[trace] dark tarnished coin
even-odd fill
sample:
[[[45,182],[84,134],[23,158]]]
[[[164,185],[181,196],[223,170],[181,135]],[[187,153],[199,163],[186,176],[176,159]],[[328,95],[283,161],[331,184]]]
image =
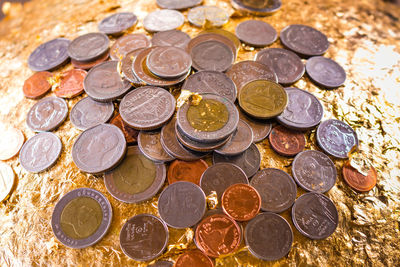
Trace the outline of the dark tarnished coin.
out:
[[[231,31],[224,30],[220,28],[208,28],[199,33],[199,35],[209,33],[213,33],[221,35],[226,37],[230,39],[234,44],[237,50],[239,50],[241,45],[241,43],[239,39],[237,38],[235,34],[230,32]]]
[[[187,49],[191,54],[193,49],[193,48],[199,45],[204,42],[211,41],[217,41],[224,44],[228,47],[229,47],[232,52],[234,55],[234,60],[236,59],[237,51],[237,47],[236,47],[234,42],[229,38],[223,35],[215,33],[205,33],[198,35],[189,42],[188,45]]]
[[[328,191],[335,185],[337,174],[336,168],[333,162],[328,156],[321,152],[314,150],[308,150],[300,153],[296,156],[292,164],[292,174],[298,185],[304,189],[304,190],[316,192],[320,193],[324,193]]]
[[[150,13],[145,17],[143,21],[143,25],[146,30],[150,32],[155,32],[171,30],[181,27],[184,22],[185,18],[182,13],[175,10],[164,9],[160,10],[154,11]]]
[[[50,91],[52,87],[48,80],[52,77],[52,73],[45,71],[41,71],[35,73],[24,82],[23,88],[23,92],[25,96],[25,97],[29,98],[34,99],[40,98]]]
[[[86,130],[80,134],[74,143],[72,149],[72,158],[77,167],[84,172],[98,174],[110,170],[116,166],[122,161],[126,151],[126,140],[121,130],[116,126],[109,124],[101,124]]]
[[[282,4],[281,0],[263,0],[259,1],[249,0],[231,0],[231,4],[235,9],[256,15],[261,16],[271,15],[273,13],[277,11],[281,8]]]
[[[160,141],[161,135],[160,130],[156,131],[140,131],[139,135],[138,136],[138,144],[139,148],[144,155],[151,160],[157,162],[166,162],[171,161],[175,159],[175,157],[170,156],[164,149],[161,144],[161,139]]]
[[[274,71],[278,79],[278,82],[285,85],[292,84],[299,80],[303,76],[305,71],[305,67],[301,60],[299,56],[292,52],[292,51],[280,48],[271,48],[262,50],[255,55],[255,60],[266,65]]]
[[[136,15],[130,12],[119,12],[121,13],[116,13],[109,16],[105,18],[98,24],[98,28],[100,32],[105,32],[103,33],[108,34],[112,35],[115,34],[119,34],[128,29],[136,24],[138,20]]]
[[[329,47],[329,43],[327,38],[324,34],[312,27],[304,25],[297,24],[293,24],[286,27],[280,32],[280,39],[283,45],[289,49],[301,55],[306,57],[315,56],[321,55],[325,53]]]
[[[163,31],[155,33],[152,38],[151,41],[152,46],[172,46],[177,47],[182,49],[186,49],[189,42],[190,42],[191,38],[188,34],[179,30],[170,30],[168,31]]]
[[[68,107],[66,102],[64,99],[56,97],[46,97],[37,102],[28,112],[26,122],[29,128],[36,132],[51,131],[55,129],[62,124],[67,117],[68,113]]]
[[[277,214],[266,212],[258,215],[247,224],[245,230],[245,238],[248,249],[254,256],[262,260],[273,261],[280,259],[287,255],[291,249],[294,237],[292,230],[288,222],[284,218]]]
[[[280,155],[289,157],[294,156],[304,150],[306,141],[303,132],[296,132],[288,129],[280,125],[279,126],[274,127],[269,135],[269,141],[274,151]]]
[[[73,125],[80,130],[85,130],[92,127],[106,122],[112,117],[114,110],[114,106],[112,102],[103,103],[95,101],[89,97],[85,97],[75,104],[75,105],[71,110],[70,115],[70,119]]]
[[[169,185],[159,196],[158,205],[158,210],[161,218],[171,227],[180,229],[190,227],[200,221],[204,214],[206,209],[206,201],[204,193],[200,187],[190,182],[180,181]]]
[[[243,152],[249,148],[249,147],[253,142],[253,135],[252,130],[249,125],[245,122],[241,120],[240,119],[236,130],[233,134],[231,139],[223,146],[222,147],[215,150],[217,153],[230,156],[237,155]]]
[[[110,56],[112,60],[121,60],[121,58],[125,58],[125,55],[130,52],[136,50],[140,48],[146,48],[150,46],[150,41],[148,37],[144,34],[142,33],[136,33],[132,34],[128,34],[121,37],[117,39],[113,45],[111,47],[110,52]]]
[[[349,125],[344,122],[334,119],[330,119],[323,122],[319,125],[316,133],[316,137],[318,145],[328,154],[337,158],[347,158],[351,152],[355,149],[357,149],[359,141],[358,140],[357,134]]]
[[[201,176],[205,172],[209,165],[203,160],[200,159],[195,161],[186,161],[176,160],[171,163],[168,170],[167,176],[169,185],[170,184],[181,181],[185,181],[195,183],[193,184],[199,185]]]
[[[149,267],[173,267],[174,263],[170,261],[159,260],[161,261],[157,261],[154,263],[147,266]]]
[[[26,141],[22,147],[19,154],[19,160],[22,167],[26,170],[33,173],[37,173],[45,170],[49,168],[55,164],[61,152],[62,146],[61,140],[55,134],[48,132],[44,132],[37,134]]]
[[[288,104],[283,113],[278,116],[277,119],[278,122],[288,128],[301,131],[307,130],[311,129],[319,124],[323,116],[323,107],[319,100],[312,94],[304,90],[299,89],[297,88],[291,87],[285,89],[288,95]]]
[[[161,255],[167,246],[169,237],[168,228],[162,220],[155,216],[150,214],[139,214],[129,219],[123,226],[120,233],[120,245],[123,252],[129,257],[137,261],[149,261],[154,259]]]
[[[124,134],[126,141],[128,144],[132,144],[137,142],[137,140],[139,132],[128,125],[123,121],[119,113],[112,119],[111,119],[110,123],[116,126],[121,129]]]
[[[300,233],[311,239],[324,239],[330,236],[335,231],[338,224],[338,213],[334,203],[329,198],[322,194],[313,192],[310,192],[302,195],[298,198],[292,208],[292,219],[295,226]]]
[[[198,27],[202,27],[207,24],[211,26],[217,27],[221,27],[222,26],[228,22],[230,16],[228,12],[225,10],[216,6],[199,6],[191,9],[189,11],[187,15],[189,22],[194,25]]]
[[[214,267],[214,263],[213,262],[209,257],[199,250],[189,250],[179,256],[176,261],[174,266],[177,267],[185,267],[189,266],[194,267]]]
[[[259,193],[261,197],[262,201],[261,208],[264,211],[268,211],[278,213],[282,212],[286,210],[292,206],[296,198],[297,190],[296,184],[290,175],[283,171],[279,169],[271,168],[266,168],[259,171],[252,179],[250,183]]]
[[[108,61],[100,64],[91,69],[88,73],[84,81],[84,88],[86,93],[92,98],[97,101],[104,102],[108,102],[117,99],[121,97],[131,88],[131,84],[126,80],[122,78],[117,69],[118,61]]]
[[[164,164],[157,164],[145,157],[141,152],[137,146],[130,146],[128,148],[126,156],[119,166],[111,171],[105,173],[104,180],[105,185],[109,193],[115,198],[126,203],[138,203],[149,199],[156,195],[163,185],[166,177],[166,168]]]
[[[68,55],[73,59],[77,61],[92,61],[107,52],[109,47],[109,39],[106,34],[97,32],[85,34],[76,38],[69,44],[68,49]]]
[[[84,248],[93,245],[101,240],[107,232],[110,226],[112,218],[112,208],[110,203],[104,195],[96,190],[89,188],[78,188],[67,193],[59,200],[54,209],[52,216],[51,224],[53,232],[57,239],[66,246],[73,248]]]
[[[343,165],[342,172],[344,179],[349,186],[354,189],[361,192],[366,192],[374,188],[376,184],[377,180],[377,173],[376,169],[372,166],[371,165],[366,173],[362,173],[351,165],[350,162],[347,162]]]
[[[230,68],[233,63],[235,59],[234,54],[228,46],[218,41],[210,40],[201,43],[195,46],[191,50],[191,56],[193,61],[192,63],[194,68],[199,71],[202,70],[208,70],[219,71],[223,72]]]
[[[57,97],[68,98],[72,98],[79,95],[84,91],[83,83],[85,76],[86,78],[87,73],[85,70],[79,69],[72,69],[70,70],[65,72],[61,74],[60,81],[60,83],[58,87],[54,89],[54,92]]]
[[[234,156],[225,156],[214,152],[213,155],[213,162],[214,164],[223,162],[232,163],[236,165],[242,169],[246,174],[246,175],[249,179],[251,177],[259,170],[261,162],[261,156],[259,151],[256,145],[253,143],[246,151],[238,155]]]
[[[251,127],[253,135],[253,142],[259,142],[263,140],[267,137],[270,132],[272,128],[272,124],[264,120],[263,121],[254,119],[246,115],[239,109],[239,114],[240,120],[244,121]]]
[[[336,88],[343,85],[346,79],[346,74],[344,70],[338,63],[331,59],[320,56],[316,56],[318,57],[313,57],[308,59],[306,65],[306,69],[307,73],[313,82],[322,87],[330,89],[331,88]]]
[[[167,122],[174,114],[176,101],[172,94],[162,88],[149,86],[145,86],[136,89],[127,94],[121,101],[119,109],[122,119],[130,126],[136,129],[143,130],[151,130],[159,128]]]
[[[69,58],[67,51],[67,49],[71,41],[67,39],[63,38],[56,38],[40,45],[31,53],[28,59],[28,65],[31,70],[36,71],[45,71],[52,70],[66,63]]]
[[[105,61],[109,58],[109,53],[105,53],[105,54],[99,57],[92,61],[86,62],[82,61],[78,61],[71,59],[71,64],[72,64],[74,68],[88,70],[97,65]]]
[[[158,6],[165,9],[171,9],[180,10],[190,8],[198,5],[204,0],[156,0]]]
[[[236,35],[240,40],[249,45],[256,47],[263,47],[271,44],[276,41],[277,37],[277,33],[275,29],[269,24],[263,21],[257,20],[247,20],[242,22],[236,27],[235,31]]]
[[[127,80],[136,85],[140,85],[141,84],[141,80],[137,77],[133,71],[132,66],[134,60],[139,53],[144,50],[144,48],[140,48],[129,52],[122,58],[121,63],[121,70],[123,75]]]
[[[215,94],[220,95],[228,99],[234,103],[236,99],[237,93],[236,86],[232,80],[225,74],[221,72],[215,71],[199,71],[189,76],[185,81],[182,87],[182,90],[188,90],[192,92],[202,94],[207,93],[211,93]]]

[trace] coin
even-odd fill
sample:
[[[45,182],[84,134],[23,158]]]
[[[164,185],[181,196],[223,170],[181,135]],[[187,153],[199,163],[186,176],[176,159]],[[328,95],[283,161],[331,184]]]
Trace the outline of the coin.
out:
[[[155,32],[171,30],[181,27],[184,22],[185,18],[184,18],[183,14],[175,10],[163,9],[165,10],[160,10],[154,11],[150,13],[145,17],[143,21],[143,25],[146,30],[150,32]]]
[[[216,6],[199,6],[190,9],[187,16],[190,23],[198,27],[203,27],[206,23],[211,26],[217,27],[221,27],[222,26],[228,22],[230,16],[227,11],[223,9]]]
[[[92,98],[97,101],[104,102],[108,102],[119,98],[126,94],[131,87],[131,84],[126,80],[122,78],[117,69],[118,61],[107,61],[95,66],[89,71],[84,81],[84,89],[88,96]]]
[[[122,161],[126,151],[126,142],[122,131],[116,126],[109,124],[100,124],[82,132],[75,141],[72,148],[72,158],[76,166],[82,171],[95,174],[104,172],[110,170],[116,166]]]
[[[229,47],[232,52],[234,55],[234,61],[236,58],[237,52],[237,48],[235,45],[234,41],[233,41],[229,38],[223,35],[215,33],[204,33],[198,35],[189,42],[188,45],[187,50],[191,53],[194,47],[198,46],[199,45],[204,42],[211,41],[217,41],[224,44]],[[218,57],[221,58],[223,57]]]
[[[185,267],[189,266],[196,267],[214,267],[214,264],[212,260],[207,256],[199,250],[189,250],[179,256],[176,261],[174,266],[177,267]]]
[[[376,184],[377,180],[377,173],[376,169],[372,166],[371,165],[366,175],[358,171],[358,170],[351,166],[350,162],[347,162],[343,165],[342,172],[344,179],[349,186],[354,189],[361,192],[366,192],[374,188]]]
[[[175,160],[170,164],[167,175],[169,185],[176,182],[183,181],[191,182],[199,186],[201,175],[208,169],[208,165],[203,159],[199,159],[194,161],[189,161]]]
[[[298,185],[305,190],[314,192],[323,193],[328,191],[335,185],[337,174],[336,168],[334,164],[330,158],[322,152],[314,150],[308,150],[300,153],[296,156],[292,164],[292,174]]]
[[[166,261],[162,260],[161,261],[157,261],[154,263],[147,266],[151,267],[173,267],[174,263],[170,261]]]
[[[70,98],[72,98],[79,95],[84,91],[83,84],[84,78],[86,77],[87,73],[87,72],[81,69],[73,69],[62,73],[60,82],[59,86],[55,88],[54,92],[57,97]]]
[[[68,55],[73,59],[77,61],[93,61],[107,52],[109,47],[109,39],[106,34],[97,32],[85,34],[76,38],[69,44],[68,49]]]
[[[119,109],[121,117],[127,124],[133,128],[141,130],[150,130],[159,128],[167,122],[174,114],[176,101],[172,94],[162,88],[150,86],[144,86],[136,89],[127,94],[121,101]]]
[[[191,38],[188,34],[179,30],[170,30],[168,31],[161,31],[154,34],[151,40],[152,47],[153,46],[172,46],[177,47],[182,49],[186,49],[189,42],[190,42]]]
[[[0,162],[0,202],[4,201],[9,195],[10,194],[14,184],[15,179],[15,175],[13,169],[7,164],[3,162]]]
[[[129,81],[134,84],[137,85],[141,84],[141,80],[137,77],[133,71],[132,67],[133,61],[140,52],[144,50],[144,48],[140,48],[129,52],[122,58],[121,63],[121,69],[123,76],[124,77]]]
[[[239,96],[238,98],[240,107],[249,115],[261,119],[267,119],[275,117],[279,115],[283,112],[287,105],[288,101],[288,97],[286,92],[284,88],[278,84],[274,82],[267,80],[255,80],[247,83],[239,90]]]
[[[223,146],[222,147],[215,150],[218,153],[224,155],[233,156],[242,153],[249,148],[253,141],[253,135],[252,130],[249,125],[245,122],[241,120],[240,119],[236,130],[233,134],[231,139]]]
[[[263,140],[267,137],[270,132],[272,128],[272,124],[268,122],[254,119],[246,115],[239,109],[239,114],[240,120],[244,121],[251,127],[253,135],[253,142],[259,142]]]
[[[180,181],[169,185],[166,189],[163,190],[159,197],[158,204],[158,211],[162,219],[171,227],[179,229],[190,227],[200,221],[204,214],[206,209],[206,201],[204,193],[201,188],[193,183],[184,181]]]
[[[47,92],[49,92],[52,87],[48,80],[48,79],[52,77],[52,73],[45,71],[41,71],[35,73],[24,82],[23,88],[23,92],[25,96],[25,97],[35,99],[43,97]]]
[[[251,254],[260,259],[270,261],[274,261],[282,258],[288,254],[291,249],[294,237],[292,230],[288,222],[284,218],[277,214],[266,212],[258,215],[247,224],[245,230],[245,238],[247,247]]]
[[[71,62],[74,67],[74,68],[88,70],[97,65],[105,61],[109,58],[109,53],[105,52],[103,56],[102,54],[100,57],[88,62],[81,61],[77,61],[73,59],[71,59]]]
[[[256,47],[263,47],[271,44],[276,41],[277,37],[277,33],[275,29],[269,24],[263,21],[257,20],[247,20],[238,24],[235,30],[236,35],[240,40],[249,45]]]
[[[304,150],[306,141],[303,133],[290,130],[280,125],[274,127],[269,135],[269,141],[274,151],[280,155],[289,157],[294,156]]]
[[[146,48],[150,46],[150,41],[148,37],[144,34],[142,33],[136,33],[132,34],[128,34],[121,37],[117,39],[111,47],[110,52],[110,56],[112,60],[120,60],[125,57],[126,54],[132,51],[136,50],[140,48]]]
[[[271,15],[273,13],[277,11],[281,8],[282,4],[281,0],[267,0],[269,1],[264,0],[260,1],[248,0],[231,0],[231,4],[235,9],[256,15],[261,16]]]
[[[46,97],[35,103],[28,112],[26,122],[29,128],[36,132],[51,131],[55,129],[62,124],[67,117],[68,113],[68,107],[66,102],[64,99],[56,97]]]
[[[171,156],[166,152],[162,146],[160,141],[161,135],[160,130],[156,130],[158,131],[140,131],[139,135],[138,136],[138,144],[139,148],[144,155],[148,158],[153,161],[160,162],[166,162],[174,160],[175,158]]]
[[[123,121],[119,113],[112,119],[111,119],[110,123],[116,126],[121,129],[125,137],[127,143],[130,144],[136,143],[139,132],[128,125]]]
[[[57,203],[53,211],[51,222],[53,232],[57,239],[66,246],[72,248],[84,248],[93,245],[101,240],[107,232],[110,226],[112,218],[112,208],[110,203],[104,195],[96,190],[89,188],[78,188],[67,193]]]
[[[276,118],[278,122],[288,128],[300,131],[308,130],[313,128],[319,124],[323,116],[324,111],[321,102],[312,94],[304,90],[299,89],[297,88],[291,87],[285,89],[288,95],[288,104],[284,111]]]
[[[273,168],[266,168],[261,170],[254,176],[250,182],[250,185],[256,189],[260,195],[262,200],[261,205],[261,209],[264,211],[268,211],[278,213],[280,213],[286,210],[292,206],[296,198],[297,190],[296,184],[290,175],[283,171],[279,169]]]
[[[70,115],[70,119],[72,123],[77,129],[81,130],[85,130],[92,127],[106,122],[112,117],[114,110],[114,106],[112,102],[103,103],[95,101],[89,97],[85,97],[75,104],[75,105],[71,110]]]
[[[303,56],[307,57],[321,55],[325,53],[329,47],[329,43],[327,38],[324,34],[317,30],[307,25],[294,24],[286,27],[280,32],[280,39],[283,45],[289,49]]]
[[[300,233],[311,239],[324,239],[333,234],[338,224],[338,212],[333,202],[329,198],[322,194],[313,192],[310,192],[302,195],[298,198],[292,208],[292,219],[295,226]]]
[[[307,73],[313,82],[322,87],[330,89],[331,88],[336,88],[343,85],[346,79],[346,74],[344,70],[338,63],[331,59],[320,56],[316,56],[318,57],[313,57],[308,59],[306,65],[306,69]]]
[[[0,137],[0,160],[7,160],[15,156],[20,150],[24,142],[25,138],[23,134],[19,129],[13,127],[9,127],[5,129],[2,129]]]
[[[358,139],[357,134],[349,125],[344,122],[334,119],[330,119],[321,123],[318,127],[316,134],[317,143],[322,149],[326,153],[337,158],[347,158],[352,150],[358,148]]]
[[[119,12],[121,13],[116,13],[109,16],[100,21],[98,25],[98,27],[99,31],[109,35],[119,34],[128,29],[136,24],[138,20],[136,15],[130,12]]]
[[[156,0],[157,5],[162,8],[167,9],[173,9],[180,10],[189,8],[200,4],[203,0]]]
[[[149,199],[156,195],[163,185],[166,177],[166,168],[164,164],[156,163],[146,158],[136,145],[128,147],[126,156],[119,166],[111,171],[105,173],[104,180],[105,185],[109,193],[115,198],[126,203],[138,203]]]
[[[63,38],[57,38],[52,40],[51,40],[40,45],[31,53],[28,59],[28,65],[31,70],[36,71],[47,71],[55,69],[63,65],[68,61],[69,57],[68,52],[67,54],[67,49],[71,41],[67,39]]]
[[[185,81],[182,87],[182,90],[188,90],[192,92],[202,94],[206,93],[210,93],[220,95],[228,99],[234,103],[236,99],[237,92],[235,83],[225,74],[221,72],[215,71],[199,71],[189,76]]]
[[[229,47],[221,42],[217,41],[210,40],[201,43],[193,47],[190,54],[192,58],[192,65],[197,71],[206,70],[218,71],[223,72],[230,68],[234,61],[234,55]]]
[[[23,145],[19,154],[19,160],[22,167],[26,170],[33,173],[38,173],[47,169],[54,165],[61,153],[62,145],[61,141],[55,134],[48,132],[44,132],[37,134],[26,141],[24,145]]]
[[[213,33],[221,35],[226,37],[230,39],[234,44],[237,50],[240,48],[241,44],[240,40],[236,37],[236,35],[228,31],[218,28],[208,28],[199,33],[199,35],[209,33]]]
[[[213,155],[213,162],[214,164],[223,162],[232,163],[236,165],[242,169],[246,174],[246,175],[249,179],[251,177],[259,170],[261,162],[261,156],[259,151],[256,145],[254,143],[250,145],[250,146],[246,151],[238,155],[234,156],[225,156],[214,152]]]
[[[305,70],[305,67],[300,58],[296,54],[289,50],[278,48],[268,48],[270,49],[265,49],[258,52],[255,57],[255,60],[261,63],[266,65],[274,71],[278,79],[278,83],[286,85],[292,84],[299,80],[304,74]]]

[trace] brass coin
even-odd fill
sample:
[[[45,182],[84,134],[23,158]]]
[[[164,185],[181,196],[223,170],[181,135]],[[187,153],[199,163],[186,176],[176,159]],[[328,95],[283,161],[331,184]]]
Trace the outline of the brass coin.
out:
[[[0,202],[6,199],[7,197],[10,193],[14,184],[15,176],[15,175],[12,168],[8,164],[1,162],[0,163]]]
[[[227,123],[229,116],[228,110],[226,106],[222,103],[213,99],[204,99],[197,105],[191,105],[188,109],[187,114],[187,118],[191,126],[197,130],[202,131],[209,132],[216,131],[220,129]]]

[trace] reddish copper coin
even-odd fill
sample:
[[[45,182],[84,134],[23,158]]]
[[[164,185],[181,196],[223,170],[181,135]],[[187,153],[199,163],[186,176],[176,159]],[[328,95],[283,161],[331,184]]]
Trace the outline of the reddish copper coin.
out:
[[[52,78],[52,73],[45,71],[40,71],[42,72],[37,72],[35,73],[24,82],[23,88],[23,92],[25,96],[25,97],[35,99],[39,98],[43,96],[51,89],[51,85],[48,80],[51,76]]]
[[[174,267],[188,267],[186,266],[195,267],[213,267],[214,265],[213,261],[206,255],[199,250],[190,250],[179,256],[175,263]]]
[[[269,140],[271,145],[275,152],[281,155],[286,156],[294,156],[304,150],[305,146],[305,137],[303,133],[299,132],[292,131],[280,125],[274,128],[273,128],[269,136]]]
[[[195,232],[195,238],[197,247],[207,255],[211,257],[217,257],[235,252],[240,245],[242,236],[240,227],[233,219],[228,216],[224,214],[214,214],[203,219],[198,225]]]
[[[87,73],[85,70],[79,69],[73,69],[68,71],[67,71],[62,74],[60,84],[54,91],[55,95],[59,97],[68,98],[72,98],[81,94],[84,90],[83,84],[84,78],[85,78]]]
[[[258,213],[260,209],[261,205],[261,198],[259,194],[256,189],[249,185],[245,184],[233,184],[225,190],[223,194],[221,199],[222,203],[222,207],[225,213],[229,216],[238,221],[247,221],[255,217]]]
[[[169,167],[167,175],[168,180],[169,184],[180,181],[186,181],[191,182],[197,185],[199,185],[201,177],[204,172],[208,167],[208,164],[203,160],[199,159],[194,161],[187,161],[177,160],[173,161]]]
[[[354,189],[361,192],[366,192],[370,190],[375,187],[377,180],[377,172],[375,168],[371,166],[370,167],[368,171],[367,175],[365,175],[361,173],[356,169],[350,165],[350,162],[346,162],[344,165],[342,170],[344,179],[349,186]]]
[[[139,131],[136,130],[126,124],[122,119],[119,113],[109,122],[112,124],[116,126],[121,129],[123,133],[128,144],[133,144],[137,142]]]
[[[75,67],[73,68],[88,70],[97,65],[105,61],[109,58],[109,53],[105,53],[105,54],[94,60],[89,62],[83,62],[72,59],[71,60],[71,64]]]

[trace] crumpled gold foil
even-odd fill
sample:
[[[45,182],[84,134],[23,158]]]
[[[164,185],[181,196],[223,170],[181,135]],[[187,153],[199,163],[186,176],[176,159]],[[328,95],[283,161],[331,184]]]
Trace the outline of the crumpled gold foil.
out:
[[[238,252],[216,260],[216,266],[400,266],[400,162],[400,7],[377,0],[316,0],[312,1],[294,0],[283,1],[281,10],[268,17],[241,16],[231,6],[229,1],[206,0],[203,4],[214,5],[227,9],[233,16],[223,28],[232,32],[240,21],[254,18],[268,22],[279,32],[287,25],[297,23],[311,25],[327,35],[331,45],[325,56],[332,58],[343,66],[347,74],[346,85],[334,90],[323,90],[312,84],[306,76],[293,85],[311,92],[321,100],[325,110],[324,119],[337,118],[346,122],[356,130],[360,141],[358,155],[368,160],[378,171],[377,187],[366,193],[356,193],[344,181],[340,170],[345,160],[334,160],[338,172],[337,183],[327,194],[335,203],[339,213],[339,225],[334,234],[325,240],[314,241],[302,236],[292,225],[289,210],[282,214],[291,224],[294,234],[294,242],[289,255],[275,262],[260,261],[249,253],[243,244]],[[125,204],[113,198],[106,190],[102,177],[81,173],[73,163],[71,155],[72,144],[80,132],[67,120],[54,132],[62,139],[63,153],[53,168],[39,174],[31,174],[22,169],[17,157],[7,161],[13,168],[17,176],[15,189],[7,200],[0,204],[0,266],[145,266],[148,264],[135,262],[124,255],[119,245],[119,233],[126,220],[139,213],[157,214],[157,196],[141,204]],[[57,37],[74,38],[85,33],[96,31],[98,22],[111,13],[121,11],[132,11],[140,18],[134,32],[144,32],[142,22],[147,13],[158,9],[154,0],[121,1],[59,0],[33,0],[23,5],[13,3],[7,10],[7,16],[0,24],[0,122],[21,129],[27,139],[35,134],[25,124],[27,111],[37,101],[24,98],[22,88],[24,81],[33,73],[27,66],[28,55],[40,44]],[[51,229],[51,216],[55,205],[62,196],[71,190],[80,187],[90,187],[100,191],[110,200],[113,210],[112,224],[106,236],[96,245],[83,249],[69,249],[56,240]],[[193,229],[170,229],[170,237],[167,251],[159,258],[175,260],[186,248],[195,248],[193,241]],[[291,173],[292,158],[281,157],[272,151],[269,142],[265,140],[257,145],[262,155],[262,167],[277,167]],[[238,60],[252,59],[258,50],[243,46],[238,54]],[[307,132],[307,149],[316,149],[315,130]],[[187,20],[181,29],[193,37],[202,29],[191,26]],[[70,110],[82,96],[67,101]],[[69,64],[53,73],[57,74],[73,67]],[[278,40],[270,47],[282,47]],[[299,187],[298,195],[305,193]]]

